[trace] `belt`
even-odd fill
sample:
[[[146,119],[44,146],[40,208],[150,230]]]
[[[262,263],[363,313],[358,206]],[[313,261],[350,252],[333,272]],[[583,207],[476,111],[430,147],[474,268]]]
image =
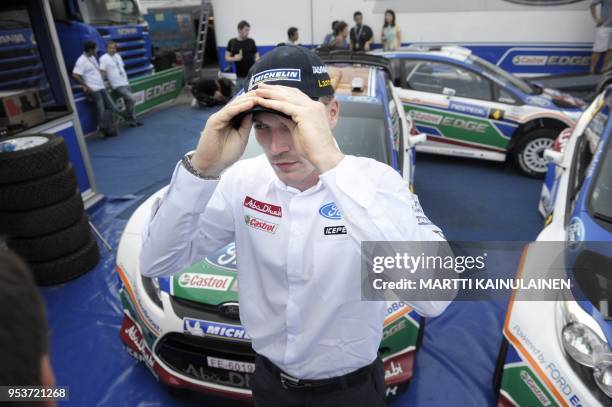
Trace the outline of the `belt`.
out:
[[[275,378],[280,380],[282,387],[288,390],[309,390],[317,392],[328,392],[346,389],[364,383],[368,381],[378,361],[378,358],[371,364],[342,376],[323,379],[299,379],[289,375],[284,372],[268,359],[261,355],[257,356],[262,359],[263,365]]]

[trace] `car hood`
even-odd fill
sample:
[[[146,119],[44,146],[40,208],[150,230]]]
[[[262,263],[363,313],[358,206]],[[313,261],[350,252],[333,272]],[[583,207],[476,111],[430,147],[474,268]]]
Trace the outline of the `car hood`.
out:
[[[570,110],[583,110],[587,107],[585,101],[570,94],[551,88],[544,88],[536,84],[541,90],[540,94],[529,96],[526,99],[527,104],[540,107],[553,107]]]
[[[203,260],[192,265],[181,272],[171,277],[159,277],[160,289],[167,292],[172,296],[199,303],[216,306],[226,302],[238,302],[238,288],[236,268],[235,245],[231,243],[218,251],[208,256]]]

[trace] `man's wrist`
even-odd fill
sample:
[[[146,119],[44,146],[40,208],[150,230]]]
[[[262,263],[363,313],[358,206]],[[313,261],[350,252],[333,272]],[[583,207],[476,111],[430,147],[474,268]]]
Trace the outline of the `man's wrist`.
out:
[[[318,171],[322,174],[334,168],[341,162],[344,157],[343,153],[336,149],[324,154],[320,154],[317,159],[312,161],[312,164],[316,167]]]
[[[182,164],[186,170],[196,176],[203,179],[214,180],[219,180],[221,171],[217,171],[197,163],[197,162],[194,158],[194,153],[188,154],[183,157]]]

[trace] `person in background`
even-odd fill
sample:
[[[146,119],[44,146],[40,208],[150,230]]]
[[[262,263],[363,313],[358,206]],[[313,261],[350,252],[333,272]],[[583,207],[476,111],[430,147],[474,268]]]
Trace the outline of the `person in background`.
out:
[[[396,17],[394,11],[388,8],[385,12],[383,29],[382,30],[382,41],[384,50],[395,50],[401,46],[401,33],[399,28],[396,24]]]
[[[10,250],[0,245],[0,327],[0,361],[0,386],[55,386],[55,379],[49,356],[49,332],[44,303],[30,271],[23,260]],[[50,400],[40,405],[55,406],[55,401]]]
[[[97,44],[93,41],[86,41],[84,44],[84,52],[77,60],[73,69],[72,75],[76,82],[81,85],[88,99],[94,103],[96,110],[96,114],[99,125],[99,129],[103,137],[108,137],[116,135],[113,129],[112,114],[114,107],[113,103],[106,91],[103,79],[96,56]]]
[[[591,14],[596,24],[596,31],[592,51],[593,50],[590,68],[590,73],[595,75],[597,65],[602,54],[605,53],[604,61],[602,67],[602,72],[605,71],[612,56],[612,0],[592,0],[590,7]],[[600,15],[597,14],[597,5],[600,5]]]
[[[244,81],[251,66],[259,59],[259,55],[255,41],[249,37],[250,30],[250,26],[248,22],[243,20],[237,25],[238,33],[238,37],[232,39],[228,42],[225,54],[225,62],[234,62],[236,67],[236,74],[237,78],[236,83],[238,92],[244,85]]]
[[[100,69],[102,73],[109,81],[112,89],[123,98],[125,105],[125,109],[123,113],[119,112],[129,124],[131,127],[142,126],[142,123],[136,120],[134,113],[135,100],[130,87],[124,63],[121,55],[117,53],[117,44],[112,41],[107,44],[107,52],[100,59]]]
[[[287,32],[288,40],[287,45],[301,45],[298,44],[299,36],[298,29],[295,27],[290,27]]]
[[[212,106],[225,104],[231,97],[233,93],[233,86],[232,81],[226,78],[220,78],[216,79],[202,79],[193,83],[192,86],[192,94],[195,99],[193,105],[194,107],[196,103],[202,106]]]
[[[351,28],[350,33],[350,49],[354,51],[369,51],[373,40],[373,33],[370,27],[363,24],[363,16],[360,11],[356,11],[353,16],[355,24],[355,26]]]
[[[333,41],[335,37],[335,28],[336,24],[340,21],[337,20],[334,20],[331,25],[332,31],[325,36],[323,41],[322,46],[330,45]]]
[[[334,36],[332,40],[328,45],[330,47],[336,49],[349,49],[348,36],[348,24],[343,21],[339,21],[336,25],[334,31]]]

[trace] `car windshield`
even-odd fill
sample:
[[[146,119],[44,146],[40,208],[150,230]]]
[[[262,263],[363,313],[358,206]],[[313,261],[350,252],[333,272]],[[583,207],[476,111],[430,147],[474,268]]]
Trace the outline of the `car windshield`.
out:
[[[612,143],[608,140],[607,145],[601,155],[601,160],[599,163],[598,175],[591,192],[590,200],[590,207],[596,217],[609,223],[612,223]]]
[[[121,24],[138,23],[141,15],[137,0],[90,0],[86,2],[82,1],[79,4],[81,14],[85,22],[92,24]]]
[[[499,67],[483,59],[473,55],[468,56],[468,61],[479,67],[487,72],[492,76],[498,78],[507,83],[508,83],[517,88],[524,93],[529,94],[535,94],[538,92],[525,81],[511,74]]]
[[[385,163],[390,164],[388,157],[386,138],[387,127],[382,106],[376,103],[341,101],[340,106],[340,118],[336,127],[333,131],[335,137],[342,152],[348,155],[367,157]],[[248,144],[241,159],[251,158],[263,153],[261,146],[257,142],[252,129]]]

